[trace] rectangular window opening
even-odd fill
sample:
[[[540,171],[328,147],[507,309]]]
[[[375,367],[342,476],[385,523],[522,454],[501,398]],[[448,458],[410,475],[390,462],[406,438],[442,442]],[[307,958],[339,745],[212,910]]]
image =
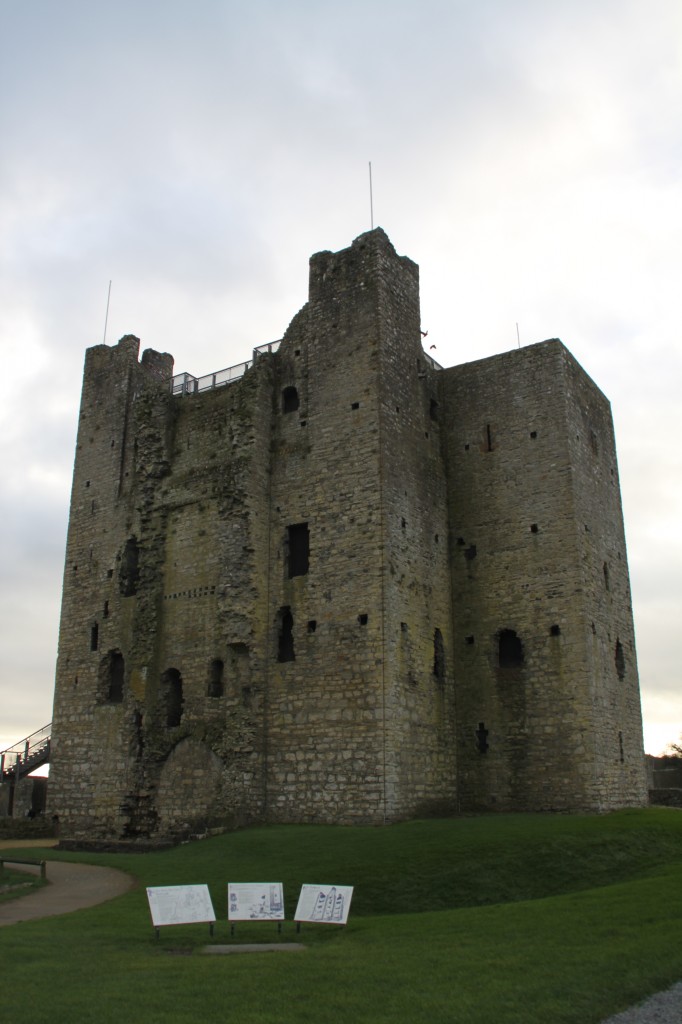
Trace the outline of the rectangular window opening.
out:
[[[308,574],[309,565],[309,531],[307,522],[287,526],[287,550],[288,572],[289,578]]]

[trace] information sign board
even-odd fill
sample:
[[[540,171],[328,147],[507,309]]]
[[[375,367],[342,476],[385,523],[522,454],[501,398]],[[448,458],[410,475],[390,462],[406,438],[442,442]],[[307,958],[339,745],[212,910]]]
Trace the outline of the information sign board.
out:
[[[353,892],[353,886],[304,884],[302,886],[294,918],[298,922],[325,923],[346,925]]]
[[[284,920],[283,888],[282,883],[258,883],[230,882],[227,887],[228,903],[228,920],[232,921],[247,920]]]
[[[207,884],[200,885],[184,885],[160,887],[148,887],[146,891],[154,928],[170,925],[207,922],[213,924],[216,920],[215,914]]]

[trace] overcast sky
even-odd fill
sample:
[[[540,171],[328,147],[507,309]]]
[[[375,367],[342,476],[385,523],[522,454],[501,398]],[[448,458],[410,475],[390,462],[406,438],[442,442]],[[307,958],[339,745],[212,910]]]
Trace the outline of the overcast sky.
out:
[[[374,220],[421,269],[422,322],[445,367],[501,352],[521,345],[559,336],[611,400],[615,419],[635,616],[647,751],[655,754],[682,734],[679,640],[682,568],[682,354],[679,299],[682,264],[682,5],[679,0],[254,0],[118,0],[114,5],[90,0],[0,0],[0,342],[4,391],[0,409],[0,515],[6,527],[0,591],[0,750],[50,721],[64,550],[84,350],[103,341],[108,287],[112,280],[107,343],[134,332],[146,347],[173,353],[177,372],[207,373],[247,359],[253,346],[279,338],[307,297],[308,258],[318,250],[343,248],[370,226],[368,162],[373,166]]]

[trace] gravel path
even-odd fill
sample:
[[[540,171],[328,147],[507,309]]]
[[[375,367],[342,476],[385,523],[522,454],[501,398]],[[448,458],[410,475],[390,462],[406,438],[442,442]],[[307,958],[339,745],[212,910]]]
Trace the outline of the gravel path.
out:
[[[666,991],[655,995],[639,1005],[622,1012],[610,1018],[601,1024],[682,1024],[682,983],[677,983]]]
[[[47,885],[27,895],[0,904],[0,927],[24,921],[63,914],[102,903],[126,892],[134,885],[134,880],[128,875],[117,869],[65,862],[47,861]],[[8,861],[8,866],[31,873],[38,873],[39,868],[15,865]]]

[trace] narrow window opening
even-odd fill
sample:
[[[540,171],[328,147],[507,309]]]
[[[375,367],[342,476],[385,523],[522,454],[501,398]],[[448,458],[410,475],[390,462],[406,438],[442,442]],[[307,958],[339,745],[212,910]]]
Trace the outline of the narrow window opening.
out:
[[[401,528],[404,529],[406,528],[406,521],[404,517],[402,518],[401,519]]]
[[[121,595],[127,597],[136,595],[140,576],[139,565],[139,549],[137,539],[133,536],[126,541],[120,561],[119,574],[119,584]]]
[[[619,746],[619,755],[620,763],[623,764],[625,760],[624,756],[624,752],[623,735],[621,730],[618,734]]]
[[[161,678],[161,693],[167,728],[177,727],[180,723],[182,718],[184,702],[182,677],[178,669],[170,668],[164,672]]]
[[[408,632],[408,627],[406,622],[401,622],[400,627],[402,633],[405,634]]]
[[[476,545],[471,544],[464,553],[466,561],[471,561],[475,558],[477,554],[477,550]]]
[[[97,622],[91,626],[90,633],[90,651],[97,651],[98,649],[99,640],[98,636],[99,628]]]
[[[474,645],[475,641],[475,639],[474,635],[469,635],[465,637],[465,641],[466,645]]]
[[[283,413],[290,413],[298,410],[300,404],[297,389],[293,386],[288,386],[282,390],[282,409]]]
[[[490,424],[486,424],[486,442],[487,448],[485,449],[489,452],[493,452],[493,446],[491,430]]]
[[[430,407],[429,411],[431,420],[438,421],[439,415],[439,407],[438,402],[434,399],[430,399]]]
[[[486,753],[489,748],[488,740],[489,730],[485,728],[484,722],[479,722],[478,728],[476,734],[479,753]]]
[[[317,624],[316,620],[309,620],[307,624],[307,630],[310,635],[316,632]]]
[[[309,567],[309,532],[307,523],[288,525],[287,532],[288,576],[290,578],[307,574]]]
[[[295,661],[293,630],[293,618],[290,607],[286,606],[281,608],[278,614],[279,625],[278,634],[278,646],[277,661],[282,662]]]
[[[445,677],[445,652],[442,634],[439,628],[434,629],[433,646],[433,674],[438,681],[443,681]]]
[[[609,580],[609,571],[608,564],[604,561],[603,568],[604,584],[607,591],[610,589]]]
[[[467,451],[471,450],[470,449],[470,446],[467,442],[464,446],[464,450]]]
[[[617,639],[615,649],[615,663],[618,679],[623,680],[625,676],[625,659],[623,647],[619,639]]]
[[[358,623],[363,626],[367,624],[368,622],[368,614],[366,613],[361,613],[358,617]]]
[[[534,430],[530,432],[530,438],[532,439],[536,439],[537,437],[537,431]]]
[[[559,636],[561,632],[559,624],[553,624],[550,628],[550,635],[554,637]]]
[[[524,655],[522,642],[514,630],[508,629],[503,629],[498,636],[498,662],[500,668],[517,668],[522,666],[524,662]]]
[[[123,700],[125,665],[123,655],[118,651],[110,651],[106,660],[106,669],[108,680],[106,699],[111,703],[121,703]]]
[[[353,402],[351,405],[351,409],[354,410],[355,410],[359,409],[360,405],[360,403],[358,402]]]
[[[530,532],[534,534],[537,534],[539,530],[537,522],[530,525]]]
[[[103,607],[103,618],[107,618],[109,614],[109,604],[108,600],[105,600]]]
[[[223,696],[224,692],[224,664],[222,660],[218,659],[214,659],[211,663],[209,669],[209,677],[207,691],[208,696],[214,698],[219,698]]]

